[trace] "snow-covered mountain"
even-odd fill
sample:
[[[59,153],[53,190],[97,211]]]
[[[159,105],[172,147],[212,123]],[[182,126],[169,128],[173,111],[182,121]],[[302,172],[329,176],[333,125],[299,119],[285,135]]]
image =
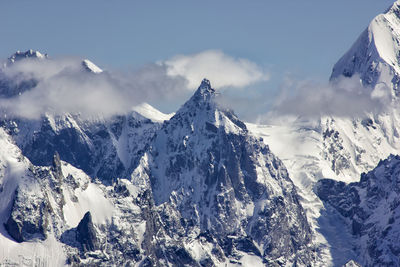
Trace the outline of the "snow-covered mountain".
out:
[[[374,155],[369,161],[370,164],[376,164],[377,158],[383,159],[373,171],[370,167],[364,169],[361,179],[354,183],[346,185],[330,180],[322,180],[317,184],[316,193],[323,199],[327,206],[335,208],[340,214],[346,218],[346,223],[350,226],[354,241],[353,246],[357,252],[357,260],[365,266],[399,266],[400,250],[398,250],[398,225],[395,221],[396,216],[397,198],[396,181],[399,175],[397,166],[399,161],[398,156],[390,156],[386,159],[388,153],[399,155],[399,141],[400,123],[399,119],[400,109],[398,102],[400,79],[400,1],[396,1],[386,12],[375,17],[350,50],[338,62],[333,69],[331,80],[334,81],[341,74],[346,76],[359,75],[363,84],[368,88],[374,90],[389,90],[393,102],[386,112],[363,120],[369,129],[363,136],[376,139],[372,143],[374,150],[368,150],[368,145],[358,146],[364,149],[363,155]]]
[[[161,124],[163,119],[167,119],[171,116],[158,112],[148,104],[143,104],[136,107],[126,114],[114,116],[110,118],[101,116],[93,116],[89,118],[84,118],[79,114],[65,113],[61,115],[55,115],[51,113],[43,114],[39,119],[30,119],[2,114],[5,118],[0,121],[0,125],[4,128],[24,154],[33,164],[43,166],[50,166],[55,152],[59,154],[61,159],[81,169],[91,177],[98,177],[103,183],[110,184],[116,178],[130,177],[135,164],[147,144]],[[21,93],[31,90],[39,83],[40,79],[32,74],[22,72],[25,68],[18,69],[17,74],[9,75],[8,70],[9,64],[0,69],[0,96],[4,98],[18,97]],[[11,65],[26,60],[51,60],[47,55],[43,55],[37,51],[29,50],[25,52],[17,52],[7,59]],[[78,67],[78,71],[100,74],[102,70],[85,58]],[[5,71],[7,75],[2,75]]]
[[[399,96],[400,74],[400,2],[396,1],[386,12],[375,17],[365,31],[360,36],[350,49],[335,65],[331,76],[331,80],[335,80],[341,76],[350,77],[357,73],[360,76],[364,85],[374,89],[377,86],[384,86],[393,90],[393,95]]]
[[[11,55],[7,60],[0,68],[0,98],[11,98],[19,95],[36,87],[40,81],[41,78],[34,75],[33,70],[36,66],[35,63],[44,63],[52,60],[47,54],[43,54],[38,51],[30,50],[24,52],[18,51]],[[104,71],[87,59],[83,59],[78,67],[83,71],[95,74],[98,74]],[[39,72],[44,67],[39,65],[39,69],[34,72]],[[29,67],[26,67],[26,63],[30,63]],[[53,67],[55,66],[59,66],[55,63]],[[71,67],[66,65],[67,69]]]
[[[318,182],[316,188],[317,195],[325,202],[336,209],[342,216],[346,218],[346,222],[351,226],[351,231],[354,237],[355,248],[358,256],[357,261],[364,266],[400,266],[400,247],[398,241],[400,237],[400,225],[398,221],[400,209],[400,180],[400,157],[391,155],[388,159],[381,161],[375,169],[366,174],[363,174],[360,181],[348,184],[329,179],[323,179]]]
[[[84,118],[78,114],[43,114],[40,119],[4,118],[0,120],[0,264],[62,265],[201,266],[357,266],[399,266],[397,211],[398,201],[397,184],[400,160],[397,155],[400,148],[400,110],[397,106],[400,77],[400,0],[383,14],[377,16],[349,50],[334,67],[331,78],[332,84],[344,77],[357,76],[371,95],[384,91],[391,93],[392,101],[390,108],[379,114],[368,113],[357,118],[326,116],[315,119],[299,117],[278,117],[268,125],[242,123],[232,111],[218,106],[218,94],[205,79],[191,98],[174,114],[164,114],[145,103],[132,108],[131,112],[109,118],[98,117]],[[35,87],[38,81],[33,78],[27,80],[11,78],[0,71],[0,98],[14,97]],[[48,56],[34,51],[13,54],[2,70],[22,60],[49,60]],[[92,77],[104,71],[88,60],[83,60],[80,67]]]
[[[231,111],[220,109],[215,102],[216,93],[207,79],[203,81],[199,88],[188,102],[168,121],[164,123],[161,129],[157,132],[148,152],[142,158],[141,163],[132,175],[132,182],[148,177],[142,186],[150,184],[155,204],[165,226],[164,231],[172,243],[184,245],[190,255],[189,260],[193,266],[195,262],[220,265],[225,262],[249,264],[285,265],[310,265],[313,261],[313,252],[311,248],[311,232],[303,210],[299,202],[296,190],[284,166],[261,141],[250,135],[245,125]],[[179,260],[178,255],[172,255],[172,260]]]
[[[0,246],[8,249],[0,254],[0,263],[21,264],[21,259],[26,262],[51,266],[63,264],[88,265],[113,265],[136,264],[143,266],[200,266],[252,264],[262,266],[266,264],[283,265],[312,265],[315,255],[310,228],[295,187],[281,161],[272,154],[267,146],[250,134],[245,125],[230,111],[219,108],[215,100],[216,92],[205,79],[192,98],[171,118],[146,104],[137,107],[129,114],[108,118],[82,119],[78,114],[44,115],[39,119],[9,118],[1,120],[1,141],[5,143],[0,152],[4,170],[1,180],[2,220]],[[45,254],[51,245],[51,254]]]
[[[24,52],[18,51],[12,55],[8,58],[8,64],[12,64],[20,60],[27,59],[27,58],[34,59],[44,59],[48,58],[48,56],[47,54],[43,54],[38,51],[35,51],[31,49]]]
[[[13,138],[24,154],[34,165],[50,165],[54,154],[58,152],[61,159],[79,168],[92,177],[97,177],[106,184],[110,184],[115,178],[129,178],[135,163],[147,144],[161,124],[150,120],[133,111],[125,115],[115,116],[107,120],[100,117],[93,119],[82,119],[79,115],[69,114],[58,116],[48,114],[39,119],[17,119],[3,120],[2,124]]]
[[[36,60],[43,60],[48,58],[47,54],[44,55],[37,51],[29,50],[25,52],[18,51],[9,57],[7,61],[0,69],[0,98],[8,98],[16,96],[35,87],[38,83],[37,79],[31,77],[27,77],[20,73],[15,73],[12,75],[5,74],[5,70],[17,62],[23,60],[27,59]]]
[[[81,171],[64,162],[60,162],[59,157],[55,153],[52,165],[47,167],[34,166],[22,154],[9,135],[2,128],[0,132],[1,138],[1,174],[0,185],[1,212],[2,223],[0,227],[0,253],[1,263],[5,265],[20,265],[59,266],[65,264],[66,258],[62,244],[56,237],[60,237],[64,231],[76,225],[82,217],[84,212],[88,210],[94,213],[99,223],[109,217],[112,212],[113,208],[109,201],[105,198],[100,186],[90,182],[90,178]]]
[[[399,154],[400,110],[397,103],[398,99],[398,88],[400,73],[399,69],[400,39],[400,1],[396,1],[384,14],[378,15],[361,35],[348,52],[334,66],[330,82],[335,83],[344,77],[356,76],[361,78],[361,83],[369,93],[388,92],[392,97],[392,103],[388,103],[388,107],[385,111],[378,114],[368,113],[357,118],[351,118],[331,116],[324,116],[317,119],[311,119],[295,117],[283,117],[275,120],[269,125],[261,125],[247,124],[248,128],[257,135],[262,137],[272,150],[285,164],[302,198],[301,202],[306,211],[309,220],[314,230],[316,245],[321,248],[320,261],[322,266],[332,265],[339,266],[352,259],[360,261],[367,266],[377,266],[378,261],[369,260],[365,258],[369,255],[368,246],[361,244],[373,242],[377,237],[373,232],[373,227],[370,231],[366,231],[362,239],[353,233],[351,223],[331,205],[321,201],[319,197],[313,193],[316,182],[321,179],[328,178],[333,179],[331,183],[347,182],[357,182],[363,172],[369,172],[382,160],[393,154]],[[391,251],[388,255],[381,254],[380,258],[400,258],[400,253]],[[367,202],[374,202],[373,196],[363,196]],[[389,266],[380,261],[381,266]]]

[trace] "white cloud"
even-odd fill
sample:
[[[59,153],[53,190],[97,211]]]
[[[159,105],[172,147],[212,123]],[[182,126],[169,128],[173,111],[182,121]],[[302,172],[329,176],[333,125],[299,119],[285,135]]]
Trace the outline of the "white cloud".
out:
[[[67,72],[65,71],[73,72],[82,71],[82,67],[80,59],[70,57],[66,58],[48,59],[28,58],[21,60],[16,61],[0,70],[8,77],[13,77],[17,76],[22,73],[25,78],[32,77],[40,80],[44,80],[56,75],[62,71]]]
[[[219,100],[220,104],[234,110],[238,114],[240,118],[250,122],[259,123],[273,123],[277,120],[283,120],[287,117],[298,116],[305,118],[318,118],[321,116],[330,116],[354,118],[363,117],[368,113],[378,114],[386,111],[393,105],[400,105],[398,101],[393,101],[391,94],[391,89],[382,84],[374,88],[367,88],[362,86],[359,77],[355,76],[351,78],[341,77],[336,83],[320,82],[313,80],[299,80],[286,77],[283,83],[277,91],[272,88],[264,87],[245,94],[231,94],[236,90],[226,90],[221,93]]]
[[[10,81],[15,85],[22,84],[26,81],[36,80],[37,86],[12,97],[0,98],[0,110],[8,115],[13,115],[36,119],[45,113],[62,114],[66,112],[71,113],[79,113],[83,116],[94,116],[98,115],[109,116],[126,113],[135,105],[145,102],[152,104],[163,109],[167,112],[171,112],[181,105],[200,84],[202,79],[206,77],[211,80],[213,86],[217,88],[224,87],[242,87],[251,83],[268,79],[267,75],[259,66],[245,59],[236,59],[218,51],[212,50],[189,56],[178,56],[161,63],[146,65],[135,71],[106,71],[96,74],[86,71],[82,64],[82,60],[78,58],[58,58],[38,59],[32,58],[24,59],[0,68],[0,75]]]
[[[317,117],[323,115],[330,115],[346,117],[352,117],[363,116],[367,112],[379,113],[387,108],[391,103],[391,90],[386,87],[378,87],[374,89],[363,87],[358,76],[355,75],[351,78],[341,77],[334,83],[324,84],[311,81],[297,81],[287,80],[283,87],[283,89],[274,106],[274,112],[279,114],[294,115],[298,115],[308,117]]]
[[[85,70],[80,59],[72,58],[48,59],[44,60],[32,59],[22,60],[1,69],[0,74],[15,85],[27,80],[33,79],[37,81],[37,85],[29,90],[24,91],[11,97],[0,98],[0,110],[10,116],[21,116],[27,118],[37,118],[46,113],[58,114],[69,113],[79,113],[84,117],[88,117],[101,115],[107,117],[128,112],[133,106],[144,102],[171,101],[177,99],[186,85],[186,81],[181,77],[171,77],[166,74],[166,67],[153,64],[143,66],[140,70],[132,72],[106,72],[95,74]]]
[[[215,88],[223,88],[220,103],[234,109],[247,120],[265,119],[272,114],[279,115],[297,115],[309,117],[328,115],[356,117],[367,112],[379,112],[385,109],[391,102],[390,90],[383,86],[372,89],[362,87],[358,77],[338,79],[336,84],[320,83],[309,80],[298,81],[287,79],[282,86],[281,93],[272,105],[274,91],[265,87],[256,86],[251,92],[244,94],[239,90],[233,90],[229,87],[242,87],[251,83],[267,79],[267,75],[256,64],[244,59],[235,59],[219,51],[206,51],[192,56],[177,56],[163,63],[146,65],[135,71],[118,72],[106,71],[96,74],[84,70],[81,59],[72,58],[37,60],[24,60],[0,69],[0,74],[17,84],[26,80],[34,79],[38,82],[35,87],[12,97],[0,98],[0,111],[10,115],[15,115],[30,118],[37,118],[46,112],[55,114],[72,113],[79,113],[83,116],[94,116],[101,115],[106,117],[130,111],[134,105],[147,102],[168,112],[172,112],[189,98],[192,90],[197,88],[204,77],[208,77]]]
[[[256,64],[246,59],[240,58],[234,58],[218,50],[208,50],[203,52],[191,55],[182,55],[176,56],[159,64],[167,66],[167,74],[171,76],[181,76],[188,80],[188,89],[196,89],[204,77],[210,80],[215,88],[228,87],[243,87],[255,82],[268,80],[268,74],[260,67]]]

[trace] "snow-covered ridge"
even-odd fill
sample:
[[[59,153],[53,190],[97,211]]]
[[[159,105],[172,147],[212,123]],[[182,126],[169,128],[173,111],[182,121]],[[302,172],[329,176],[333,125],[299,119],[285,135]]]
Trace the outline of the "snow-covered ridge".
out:
[[[20,119],[2,121],[1,141],[6,143],[0,151],[0,162],[7,166],[0,169],[5,174],[0,179],[0,185],[7,181],[8,186],[0,193],[3,217],[8,229],[0,228],[5,240],[0,238],[0,244],[13,253],[0,251],[0,265],[9,261],[20,264],[18,251],[22,251],[27,261],[50,266],[64,263],[82,265],[110,265],[139,264],[180,266],[183,262],[190,266],[206,265],[247,264],[262,266],[266,263],[287,264],[310,264],[313,258],[310,230],[295,189],[283,165],[260,140],[250,135],[245,126],[231,111],[220,109],[215,101],[216,92],[205,79],[199,89],[171,119],[161,124],[150,121],[135,112],[107,120],[84,121],[76,115],[53,116],[47,115],[37,122]],[[13,169],[6,165],[8,160],[17,167],[14,175],[22,177],[13,184],[8,182],[15,177],[7,174]],[[59,257],[54,259],[42,252],[51,244]],[[130,179],[120,179],[125,171],[129,172],[130,166],[136,167]],[[45,157],[53,159],[42,167],[35,164]],[[90,177],[80,169],[84,168],[94,176]],[[59,159],[73,162],[74,166]],[[33,230],[29,230],[29,225],[34,225]],[[25,156],[32,159],[33,165]],[[160,253],[160,249],[168,253]]]
[[[322,117],[317,119],[293,118],[286,120],[279,118],[275,119],[270,125],[259,125],[247,124],[248,129],[262,138],[285,164],[302,198],[301,202],[306,211],[310,223],[315,231],[315,243],[321,249],[319,266],[340,266],[350,260],[355,260],[367,263],[371,266],[372,260],[362,261],[367,252],[365,247],[356,253],[360,243],[351,231],[351,227],[345,218],[327,204],[322,202],[313,191],[315,184],[321,179],[328,178],[346,183],[359,181],[361,173],[370,171],[382,160],[386,158],[391,154],[398,154],[400,139],[400,110],[394,105],[384,113],[378,114],[366,114],[359,118]],[[331,78],[333,83],[342,76],[350,77],[354,75],[359,75],[366,90],[382,89],[390,92],[394,100],[399,96],[400,72],[400,1],[396,1],[384,14],[377,15],[349,50],[334,66]],[[381,258],[389,258],[393,256],[381,254]],[[360,241],[366,243],[366,238]]]
[[[231,111],[221,108],[216,101],[217,94],[208,80],[204,79],[197,91],[176,113],[170,120],[165,122],[155,136],[132,176],[132,180],[142,185],[150,185],[155,205],[160,209],[159,213],[165,226],[166,239],[174,237],[174,242],[182,242],[187,252],[186,261],[193,265],[197,262],[208,262],[212,265],[222,265],[227,262],[246,265],[250,259],[257,265],[269,264],[288,265],[293,264],[306,265],[312,262],[313,252],[310,251],[310,230],[304,213],[298,201],[297,193],[281,161],[274,156],[266,145],[249,133],[245,125]],[[171,261],[181,257],[172,252]],[[221,251],[221,256],[217,256],[212,251]],[[287,237],[297,240],[292,244]],[[229,249],[223,243],[225,242],[231,244]],[[175,235],[183,230],[185,235]]]
[[[301,197],[301,201],[315,234],[315,243],[321,250],[320,254],[321,258],[320,266],[332,266],[333,262],[337,264],[343,264],[352,259],[356,259],[353,247],[351,231],[347,231],[348,226],[340,216],[330,211],[313,191],[315,184],[321,179],[328,178],[348,183],[359,181],[361,173],[370,171],[383,159],[398,152],[400,148],[399,131],[400,118],[399,112],[392,113],[353,119],[345,118],[324,117],[314,120],[309,120],[298,118],[292,118],[286,121],[278,118],[274,123],[267,125],[246,124],[248,129],[257,136],[262,137],[264,141],[271,149],[284,163]]]
[[[396,1],[386,12],[375,17],[367,28],[360,36],[347,53],[335,64],[331,77],[331,81],[333,81],[341,76],[351,77],[355,74],[359,74],[364,85],[373,88],[379,84],[394,90],[393,94],[396,95],[399,88],[400,80],[400,2]]]
[[[358,257],[357,261],[363,264],[363,266],[399,266],[400,262],[399,252],[400,248],[398,238],[400,235],[400,229],[398,220],[400,211],[399,207],[400,195],[400,157],[391,155],[385,160],[380,162],[376,168],[370,172],[362,175],[359,182],[347,184],[329,179],[320,180],[317,184],[316,188],[316,192],[323,201],[337,210],[342,216],[346,218],[354,238],[355,248],[358,252]]]
[[[215,101],[217,93],[205,78],[196,92],[175,114],[163,114],[146,103],[134,107],[132,113],[105,120],[88,121],[71,114],[59,117],[47,116],[38,121],[15,120],[1,121],[0,146],[0,210],[4,222],[11,217],[20,218],[24,199],[27,207],[49,202],[53,209],[47,229],[39,229],[38,237],[46,241],[37,241],[33,235],[26,235],[31,241],[16,244],[1,225],[2,235],[0,244],[11,251],[0,250],[0,266],[11,253],[14,261],[20,249],[29,260],[35,260],[35,250],[42,258],[46,248],[55,247],[51,251],[77,265],[168,265],[208,266],[274,264],[281,266],[297,265],[326,266],[357,265],[353,260],[368,264],[376,260],[367,253],[379,251],[379,262],[398,263],[398,217],[400,158],[390,157],[358,182],[361,173],[371,171],[380,160],[400,150],[400,112],[394,108],[385,114],[367,114],[362,118],[321,117],[315,120],[296,118],[269,125],[244,124],[231,111],[220,108]],[[342,75],[349,76],[359,74],[364,84],[372,88],[382,85],[396,91],[399,83],[399,28],[400,0],[386,12],[376,17],[351,49],[335,66],[331,81]],[[14,208],[9,205],[19,182],[36,181],[18,188],[23,189]],[[328,182],[328,194],[318,194],[325,202],[321,201],[313,191],[321,188],[327,177],[336,181]],[[56,151],[61,158],[55,166],[41,167],[34,165],[50,165]],[[25,217],[32,221],[40,221],[32,208]],[[85,66],[93,73],[100,72],[87,61]],[[78,225],[90,230],[90,235],[82,235]],[[365,224],[360,223],[359,215],[368,217]]]
[[[82,62],[82,66],[87,70],[90,72],[98,74],[99,73],[103,72],[104,71],[92,62],[87,59],[84,59]]]
[[[9,57],[9,62],[12,63],[13,63],[19,60],[27,58],[31,58],[44,59],[48,57],[48,55],[47,54],[43,54],[38,51],[35,51],[31,49],[24,52],[18,51]]]
[[[149,119],[153,121],[154,122],[161,122],[169,120],[175,113],[173,113],[167,114],[163,113],[147,103],[142,103],[138,105],[133,107],[134,112],[135,111],[144,117]]]

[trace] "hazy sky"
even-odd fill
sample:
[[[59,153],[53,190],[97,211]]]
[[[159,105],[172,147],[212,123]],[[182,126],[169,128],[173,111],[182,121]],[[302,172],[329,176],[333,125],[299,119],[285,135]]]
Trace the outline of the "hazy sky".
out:
[[[349,47],[373,17],[387,8],[394,1],[384,0],[342,0],[328,1],[324,0],[282,1],[253,0],[249,1],[228,0],[208,1],[130,1],[87,0],[83,1],[0,1],[1,27],[0,57],[5,58],[16,50],[34,49],[53,55],[70,55],[86,57],[101,66],[118,68],[133,67],[160,60],[165,60],[178,54],[191,54],[210,49],[218,49],[231,56],[246,58],[275,72],[289,71],[311,76],[328,77],[334,63]]]

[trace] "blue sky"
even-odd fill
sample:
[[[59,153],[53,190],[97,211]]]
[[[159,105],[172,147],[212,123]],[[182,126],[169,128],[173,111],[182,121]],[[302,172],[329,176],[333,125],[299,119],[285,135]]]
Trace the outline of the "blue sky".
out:
[[[0,1],[1,28],[0,57],[5,58],[16,50],[36,49],[52,55],[71,55],[87,57],[99,65],[117,68],[133,67],[159,60],[164,60],[178,54],[190,54],[209,49],[219,49],[234,57],[243,57],[269,68],[274,72],[289,71],[309,76],[328,77],[333,64],[349,47],[373,17],[387,8],[393,2],[386,0],[345,0],[327,1],[315,0],[293,1],[231,1],[126,1],[87,0],[83,1]]]
[[[327,81],[334,63],[342,56],[374,17],[390,6],[394,2],[387,0],[345,0],[263,1],[259,0],[245,1],[234,0],[204,1],[128,1],[92,0],[74,1],[0,1],[1,27],[0,58],[6,58],[17,50],[35,49],[54,57],[63,56],[75,56],[89,59],[104,69],[125,70],[136,70],[155,62],[169,63],[172,58],[173,66],[188,59],[175,56],[179,55],[201,55],[201,60],[196,62],[190,73],[183,73],[188,77],[198,70],[207,67],[203,59],[211,55],[219,55],[220,60],[213,61],[214,69],[224,68],[226,61],[233,63],[233,69],[228,69],[226,73],[234,72],[243,67],[251,79],[258,77],[263,82],[246,86],[248,99],[272,98],[278,94],[286,75],[317,81]],[[175,103],[167,102],[156,106],[166,112],[174,111],[182,102],[182,98]],[[243,91],[231,91],[230,97],[234,101],[243,96]],[[262,100],[255,109],[265,110],[270,102]],[[241,58],[248,60],[249,62],[233,61]],[[222,83],[226,86],[230,86],[226,79]],[[242,105],[242,109],[248,109],[248,104]],[[184,92],[185,98],[190,93]]]

